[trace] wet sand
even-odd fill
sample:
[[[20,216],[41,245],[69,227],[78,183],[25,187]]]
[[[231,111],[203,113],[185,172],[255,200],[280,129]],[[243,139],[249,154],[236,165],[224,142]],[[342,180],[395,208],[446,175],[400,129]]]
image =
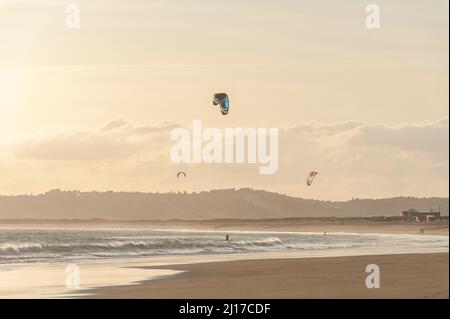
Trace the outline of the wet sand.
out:
[[[314,258],[251,260],[244,260],[167,266],[163,268],[186,271],[177,275],[166,278],[147,281],[134,285],[99,288],[91,291],[91,298],[236,298],[402,298],[449,298],[449,266],[448,253],[436,253],[434,254],[416,254]],[[365,283],[367,275],[365,271],[367,264],[377,264],[380,268],[380,289],[367,289]],[[156,267],[144,267],[150,269]]]

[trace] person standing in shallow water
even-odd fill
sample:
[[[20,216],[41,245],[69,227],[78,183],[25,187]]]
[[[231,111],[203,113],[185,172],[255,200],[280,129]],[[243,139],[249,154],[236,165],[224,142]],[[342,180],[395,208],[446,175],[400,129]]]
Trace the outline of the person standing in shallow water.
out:
[[[226,234],[225,240],[228,241],[229,241],[229,234]]]

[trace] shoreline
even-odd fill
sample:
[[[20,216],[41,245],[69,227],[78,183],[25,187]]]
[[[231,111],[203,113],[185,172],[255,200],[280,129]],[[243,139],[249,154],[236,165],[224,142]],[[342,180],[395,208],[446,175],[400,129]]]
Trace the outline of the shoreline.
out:
[[[89,295],[83,298],[140,298],[163,299],[269,299],[364,298],[449,298],[448,275],[448,252],[446,253],[378,255],[336,257],[242,260],[176,265],[169,266],[171,270],[178,270],[182,272],[174,276],[142,281],[136,285],[103,287],[90,290]],[[366,276],[365,267],[374,263],[380,266],[381,284],[380,289],[368,289],[365,285]],[[154,269],[153,265],[144,269]]]
[[[324,251],[320,250],[299,250],[272,252],[255,252],[226,254],[180,255],[90,260],[76,260],[70,261],[80,265],[82,277],[80,290],[69,290],[64,287],[65,267],[69,261],[19,265],[19,268],[7,274],[0,272],[0,278],[7,279],[10,273],[24,281],[22,286],[12,283],[10,288],[16,292],[15,297],[36,298],[174,298],[207,298],[211,295],[208,289],[211,283],[206,284],[208,278],[196,277],[196,271],[200,269],[214,277],[217,282],[233,280],[233,272],[238,272],[244,267],[246,276],[255,280],[244,279],[248,281],[242,288],[252,290],[256,295],[220,295],[216,298],[317,298],[344,298],[359,290],[345,282],[351,282],[351,272],[355,272],[354,263],[361,264],[361,260],[386,263],[394,266],[393,275],[401,279],[419,277],[423,287],[432,284],[434,290],[423,291],[425,297],[435,297],[448,296],[448,289],[437,282],[436,277],[448,279],[448,244],[447,247],[390,247],[386,248],[368,247],[361,249],[336,248]],[[341,296],[335,293],[306,296],[305,291],[310,291],[312,284],[327,287],[327,281],[340,280],[339,276],[350,291]],[[39,286],[27,293],[26,278],[49,278],[51,283],[56,272],[58,279],[52,284],[60,287],[56,290],[45,290],[49,282],[42,282],[43,290]],[[260,229],[256,227],[251,230],[183,229],[190,231],[287,233],[306,233],[301,231],[286,230],[282,227],[275,230]],[[277,282],[286,282],[286,288],[291,280],[295,282],[298,274],[303,274],[308,284],[304,287],[292,287],[283,294],[277,292]],[[322,278],[314,270],[313,264],[323,265],[322,272],[333,273],[336,266],[340,273],[324,281],[310,282],[308,278]],[[174,281],[182,278],[179,284],[189,283],[194,290],[184,296],[178,295],[180,291],[170,288]],[[262,295],[258,295],[258,283],[267,281],[272,287]],[[383,236],[403,236],[418,235],[404,232],[394,233],[387,231],[373,234]],[[373,295],[382,298],[404,298],[400,293],[394,294],[391,286],[389,293]],[[153,290],[154,285],[161,286],[169,295],[160,295],[148,292]],[[0,287],[0,298],[8,296],[8,286]],[[437,235],[426,234],[420,236],[447,237],[448,243],[448,233]],[[352,233],[368,235],[371,233],[356,231],[352,224]],[[1,268],[14,268],[14,264],[0,264]],[[418,297],[421,293],[417,285],[413,297]],[[165,231],[172,230],[179,233],[182,229],[160,229]],[[248,264],[255,264],[254,272],[249,269]],[[311,233],[321,233],[320,229],[312,229]],[[329,234],[343,234],[343,232],[329,232]],[[276,275],[281,276],[278,280],[272,277]],[[267,279],[261,274],[267,274]],[[345,231],[351,230],[346,226]],[[372,296],[361,293],[366,297]]]
[[[432,276],[448,277],[448,251],[442,252],[381,253],[353,253],[336,251],[326,254],[289,252],[249,253],[222,255],[164,256],[163,257],[96,260],[86,260],[75,263],[80,267],[82,280],[79,289],[70,289],[64,286],[67,262],[52,262],[23,265],[9,264],[10,271],[4,269],[0,274],[1,282],[8,285],[8,280],[17,280],[12,287],[0,287],[0,298],[51,298],[170,298],[209,298],[210,293],[205,292],[210,285],[203,287],[201,275],[205,272],[215,272],[215,281],[229,281],[230,272],[242,272],[241,264],[248,265],[245,275],[254,279],[260,274],[277,274],[294,281],[300,273],[307,278],[321,278],[322,274],[314,273],[316,267],[293,269],[285,266],[295,263],[327,266],[321,270],[327,274],[334,273],[335,267],[341,272],[349,271],[359,259],[372,263],[397,264],[397,272],[412,278],[421,275],[416,273],[411,274],[409,267],[423,268],[423,274],[430,273],[430,267],[439,269],[431,269]],[[188,284],[193,288],[192,295],[177,295],[178,289],[171,290],[170,295],[161,296],[150,293],[155,282],[159,287],[167,282],[178,287],[176,280],[181,276],[192,283]],[[302,298],[316,298],[303,295],[305,287],[301,286],[294,289],[280,298],[295,298],[300,294]],[[218,296],[215,298],[278,298],[269,291],[263,296]],[[331,278],[316,283],[325,287],[329,279],[339,280],[340,275],[334,274]],[[265,279],[259,278],[249,283],[250,287]],[[36,285],[42,284],[42,286],[28,287],[31,278]],[[365,276],[363,266],[357,273]],[[195,275],[196,268],[203,270]],[[197,282],[201,287],[194,287]],[[331,298],[341,298],[339,295]],[[448,298],[448,284],[446,292]],[[249,265],[254,265],[252,270]],[[21,286],[16,283],[26,284]],[[191,277],[193,271],[195,276]]]
[[[112,259],[74,261],[81,268],[82,282],[80,289],[68,289],[63,285],[67,263],[62,261],[23,265],[7,264],[2,266],[11,267],[15,278],[20,278],[21,282],[30,280],[30,275],[46,279],[44,287],[34,287],[36,294],[29,294],[29,287],[12,287],[19,292],[15,295],[8,296],[4,287],[0,287],[0,298],[114,298],[117,288],[123,293],[122,288],[127,289],[134,286],[126,297],[121,294],[120,298],[147,298],[147,286],[162,280],[170,281],[189,274],[198,267],[206,267],[206,269],[216,269],[219,273],[218,278],[228,280],[226,272],[221,274],[221,269],[240,269],[240,264],[263,264],[254,268],[255,272],[268,272],[266,263],[278,265],[277,271],[284,272],[283,267],[286,263],[303,260],[319,264],[333,264],[332,260],[341,259],[351,265],[357,259],[384,260],[397,259],[401,256],[409,256],[408,259],[412,259],[412,265],[416,259],[424,259],[424,264],[435,263],[434,259],[438,256],[446,258],[446,267],[448,271],[448,250],[438,249],[434,251],[425,250],[412,252],[392,252],[388,253],[367,250],[361,251],[350,251],[343,249],[336,249],[332,251],[305,251],[244,253],[209,255],[183,255]],[[300,270],[287,269],[294,278]],[[3,272],[3,284],[6,278],[12,279],[10,274]],[[107,273],[107,281],[98,280]],[[267,296],[257,298],[275,298],[269,292]],[[53,285],[53,289],[48,289],[49,284]],[[282,298],[295,298],[287,295]],[[190,296],[182,297],[178,298],[191,298]],[[164,296],[163,298],[176,298]],[[333,268],[326,271],[332,272]],[[436,264],[442,265],[442,261]]]

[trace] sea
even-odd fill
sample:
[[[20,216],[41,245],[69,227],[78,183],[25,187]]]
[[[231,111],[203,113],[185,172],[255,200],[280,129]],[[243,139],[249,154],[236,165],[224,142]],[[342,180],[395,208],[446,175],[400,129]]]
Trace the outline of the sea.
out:
[[[174,230],[122,229],[113,230],[97,229],[93,230],[69,229],[0,229],[0,264],[21,264],[57,262],[69,262],[75,260],[96,260],[137,258],[159,256],[174,256],[242,254],[249,253],[284,252],[305,252],[326,253],[336,251],[351,255],[394,253],[405,253],[448,252],[449,242],[449,236],[420,235],[335,233],[255,232],[239,232]]]

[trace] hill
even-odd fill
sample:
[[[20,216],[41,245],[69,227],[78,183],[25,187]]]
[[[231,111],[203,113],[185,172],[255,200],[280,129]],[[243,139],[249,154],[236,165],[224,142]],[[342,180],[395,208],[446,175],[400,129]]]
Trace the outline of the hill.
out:
[[[121,220],[143,219],[162,220],[176,219],[193,220],[229,218],[243,218],[252,219],[298,217],[358,217],[381,216],[398,216],[402,210],[413,208],[426,211],[440,207],[442,215],[448,216],[449,208],[449,199],[436,197],[430,198],[400,197],[381,199],[356,199],[348,201],[323,201],[298,198],[266,191],[247,189],[226,189],[195,193],[150,193],[128,192],[87,192],[52,190],[43,194],[33,195],[0,196],[0,219],[88,219],[95,218]]]

